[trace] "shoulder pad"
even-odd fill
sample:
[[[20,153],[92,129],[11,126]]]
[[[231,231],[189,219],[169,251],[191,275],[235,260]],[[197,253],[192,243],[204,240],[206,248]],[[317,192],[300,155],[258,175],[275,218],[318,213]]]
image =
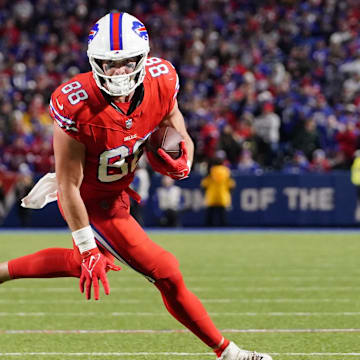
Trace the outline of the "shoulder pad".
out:
[[[52,94],[50,102],[50,113],[59,126],[68,131],[78,131],[76,124],[78,115],[87,104],[87,100],[89,97],[89,80],[86,74],[80,74],[58,87]]]
[[[167,91],[170,96],[174,99],[176,97],[179,90],[179,78],[176,71],[174,66],[168,61],[160,58],[154,57],[149,57],[146,62],[146,72],[150,78],[157,80],[161,86],[162,89]]]

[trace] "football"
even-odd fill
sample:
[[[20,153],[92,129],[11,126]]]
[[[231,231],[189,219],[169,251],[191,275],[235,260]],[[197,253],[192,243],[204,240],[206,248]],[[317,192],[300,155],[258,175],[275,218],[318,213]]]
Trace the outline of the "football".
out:
[[[153,153],[158,157],[157,150],[161,148],[170,156],[174,159],[176,159],[181,156],[180,143],[183,139],[182,135],[174,128],[169,126],[162,126],[152,133],[147,141],[146,146],[147,150]]]

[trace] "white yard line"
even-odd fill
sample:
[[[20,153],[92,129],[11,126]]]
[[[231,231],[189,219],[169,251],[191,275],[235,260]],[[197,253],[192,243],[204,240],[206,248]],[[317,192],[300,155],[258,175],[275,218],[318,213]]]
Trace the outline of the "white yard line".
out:
[[[78,288],[73,286],[65,287],[8,287],[2,286],[0,289],[0,293],[2,292],[6,293],[7,292],[34,292],[39,293],[44,292],[48,293],[49,292],[74,293],[78,293]],[[131,287],[123,288],[119,287],[117,288],[111,287],[111,292],[135,292],[139,291],[143,292],[152,291],[156,292],[156,287],[143,286],[145,287]]]
[[[168,316],[168,312],[0,312],[0,317],[9,317],[13,316],[18,317],[37,317],[52,316],[83,317],[93,316],[95,317],[138,316]],[[288,316],[305,317],[338,316],[360,316],[360,312],[208,312],[212,316],[242,316],[246,317],[265,316],[284,317]]]
[[[195,275],[197,276],[190,275],[188,276],[184,275],[185,281],[208,281],[213,282],[214,280],[224,282],[234,282],[239,283],[239,280],[244,281],[250,282],[255,279],[259,280],[280,281],[332,281],[334,280],[353,281],[355,277],[359,276],[360,272],[351,272],[351,275],[326,275],[322,276],[310,275],[308,273],[292,275],[286,275],[282,276],[276,275],[239,275],[233,276],[230,274],[226,276],[219,275],[215,274],[207,275]],[[111,282],[115,284],[118,283],[128,283],[132,284],[135,282],[139,283],[144,283],[144,279],[141,277],[128,277],[123,275],[119,277],[112,277]],[[52,281],[51,279],[35,278],[30,281],[33,283],[43,283],[47,280],[48,281]],[[70,284],[75,280],[71,279],[63,280]],[[31,279],[26,279],[28,281]]]
[[[312,353],[271,353],[271,355],[278,356],[278,355],[295,356],[359,356],[360,354],[360,353],[319,353],[316,352]]]
[[[190,331],[186,329],[169,329],[165,330],[143,329],[114,329],[92,330],[81,329],[75,330],[60,330],[32,329],[25,330],[0,330],[0,334],[8,334],[12,335],[21,334],[152,334],[175,333],[187,333]],[[225,329],[219,330],[223,333],[294,333],[360,333],[360,328],[345,328],[343,329]]]
[[[228,287],[224,288],[224,291],[235,292],[255,292],[253,293],[262,292],[290,291],[297,292],[322,291],[350,291],[354,292],[360,290],[360,286],[285,286],[278,286],[256,287],[239,286],[235,287]],[[5,292],[54,292],[76,292],[79,290],[74,287],[18,287],[2,286],[0,289],[0,293]],[[124,288],[120,287],[112,287],[110,291],[123,293],[126,292],[133,292],[142,291],[140,292],[152,291],[156,292],[155,287],[144,286],[142,287],[128,287]],[[196,287],[190,286],[191,290],[202,292],[209,292],[218,290],[214,287]]]
[[[320,291],[350,291],[354,292],[360,290],[360,286],[274,286],[258,287],[238,286],[236,287],[228,287],[224,288],[224,291],[235,292],[255,292],[253,293],[262,292],[290,291],[297,292]],[[202,292],[200,291],[205,291],[209,292],[217,290],[215,288],[197,287],[191,287],[190,286],[191,290]]]
[[[2,298],[1,300],[0,298],[0,304],[12,304],[16,305],[23,304],[34,304],[38,305],[55,304],[77,304],[82,305],[86,304],[86,300],[85,299],[79,300],[61,299],[57,300],[38,300],[16,299],[6,299]],[[146,301],[134,299],[128,299],[130,300],[124,299],[110,300],[106,299],[106,304],[136,304],[145,303]],[[154,302],[152,301],[147,301],[150,302]],[[353,302],[352,299],[351,302]]]
[[[204,303],[351,303],[356,303],[360,302],[360,299],[340,298],[322,298],[318,299],[310,298],[283,298],[243,299],[239,299],[233,298],[231,299],[226,298],[222,299],[199,299]],[[3,297],[0,300],[0,304],[45,304],[77,304],[82,305],[86,302],[83,299],[79,300],[62,299],[56,300],[38,300],[16,299],[11,298],[7,299]],[[132,304],[153,303],[153,299],[124,299],[110,300],[106,297],[106,304]]]
[[[282,281],[287,282],[291,281],[302,282],[316,282],[349,281],[354,281],[355,276],[356,278],[360,274],[355,274],[352,276],[295,276],[270,276],[272,275],[264,276],[254,276],[250,275],[246,276],[217,276],[216,274],[209,276],[184,276],[185,281],[193,282],[200,281],[202,282],[205,281],[213,282],[215,280],[221,282],[230,282],[238,284],[244,282],[244,283],[251,282],[255,280],[272,281],[277,282]],[[131,282],[131,278],[127,281]],[[118,281],[119,279],[114,280]]]
[[[4,357],[11,356],[15,357],[34,356],[53,356],[76,357],[95,356],[100,357],[119,356],[117,357],[128,356],[180,356],[184,357],[193,356],[214,356],[214,353],[199,353],[177,352],[79,352],[75,353],[57,352],[9,352],[5,353],[0,353],[0,357]],[[360,353],[270,353],[270,355],[303,356],[359,356]]]
[[[31,352],[21,353],[15,352],[17,353],[0,353],[0,357],[7,356],[63,356],[70,357],[74,356],[78,357],[93,356],[101,357],[116,356],[159,356],[159,355],[166,356],[209,356],[214,356],[214,353],[192,353],[170,352],[138,352],[134,353],[124,352],[105,352],[107,353],[99,352],[82,352],[76,353],[54,352]]]

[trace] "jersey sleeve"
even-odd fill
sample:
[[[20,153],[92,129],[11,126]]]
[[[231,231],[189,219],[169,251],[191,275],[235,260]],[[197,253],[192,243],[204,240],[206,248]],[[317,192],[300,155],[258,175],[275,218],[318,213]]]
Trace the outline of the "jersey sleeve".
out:
[[[147,64],[147,71],[152,78],[157,79],[159,85],[159,89],[161,104],[165,110],[165,114],[169,114],[173,108],[175,104],[177,95],[179,90],[179,78],[175,68],[170,62],[163,59],[157,58],[149,58]]]
[[[71,84],[75,84],[73,82],[69,84],[67,83],[63,84],[54,91],[51,97],[49,107],[50,114],[57,126],[58,126],[65,132],[70,136],[79,141],[80,141],[79,120],[77,120],[77,112],[79,111],[78,106],[75,106],[70,103],[69,98],[73,92],[67,90],[71,89]]]
[[[169,61],[164,61],[164,62],[167,66],[169,68],[169,72],[164,78],[165,85],[164,87],[167,91],[169,100],[168,111],[168,113],[170,113],[174,106],[176,101],[177,95],[179,91],[180,86],[179,82],[179,78],[175,68]]]

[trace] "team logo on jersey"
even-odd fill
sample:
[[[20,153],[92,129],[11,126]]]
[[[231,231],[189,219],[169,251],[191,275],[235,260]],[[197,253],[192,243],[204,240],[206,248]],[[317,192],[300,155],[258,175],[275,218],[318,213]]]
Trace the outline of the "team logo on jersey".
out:
[[[145,40],[148,40],[148,35],[147,31],[145,27],[142,23],[138,21],[134,21],[133,24],[132,29],[137,35]]]
[[[91,29],[88,36],[88,43],[90,43],[94,38],[98,32],[99,30],[99,25],[97,22]]]
[[[126,129],[130,129],[132,127],[133,121],[130,117],[129,120],[128,118],[125,122],[125,125]]]

